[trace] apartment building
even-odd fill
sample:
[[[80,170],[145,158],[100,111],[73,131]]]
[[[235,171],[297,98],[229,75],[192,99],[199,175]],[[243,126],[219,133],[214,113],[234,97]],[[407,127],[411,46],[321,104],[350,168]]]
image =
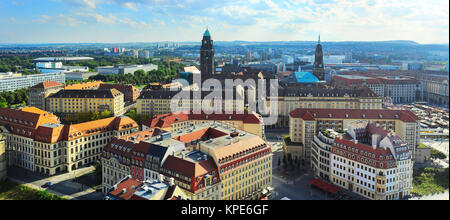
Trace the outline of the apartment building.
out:
[[[118,116],[124,114],[124,95],[116,89],[102,90],[69,90],[65,89],[47,97],[48,108],[50,112],[58,113],[63,115],[84,112],[96,112],[94,111],[102,112],[106,110],[110,111],[113,115]]]
[[[199,124],[207,123],[216,121],[220,123],[228,125],[230,127],[245,131],[256,135],[264,138],[264,127],[262,117],[258,114],[254,112],[253,113],[245,112],[242,114],[232,113],[234,114],[206,114],[205,112],[201,112],[201,114],[195,114],[191,111],[192,112],[166,113],[168,114],[157,115],[148,120],[143,123],[143,130],[157,127],[165,130],[170,132],[174,132],[185,129],[192,126]]]
[[[279,128],[284,128],[289,126],[289,113],[298,108],[315,108],[338,109],[382,109],[382,98],[368,88],[353,89],[337,88],[333,88],[321,85],[300,86],[281,87],[278,92],[278,97],[267,97],[267,106],[270,106],[271,100],[277,100],[278,104],[278,123],[268,127]]]
[[[119,179],[129,175],[136,180],[143,181],[148,180],[152,181],[163,176],[164,181],[171,181],[182,189],[189,199],[195,200],[246,199],[257,199],[267,195],[271,189],[272,163],[272,154],[270,146],[259,136],[216,122],[201,123],[185,129],[170,132],[154,128],[113,139],[105,148],[102,159],[104,165],[103,174],[103,186],[106,190],[111,188]]]
[[[346,134],[335,139],[330,156],[330,180],[334,184],[347,189],[369,199],[382,200],[392,200],[401,199],[409,194],[412,189],[413,171],[413,162],[410,147],[396,134],[367,121],[361,121],[350,124]]]
[[[174,133],[179,136],[174,138],[185,143],[187,149],[200,152],[211,156],[217,167],[220,180],[220,198],[223,200],[238,200],[243,199],[247,200],[260,199],[266,196],[270,192],[272,184],[272,156],[271,147],[260,137],[225,125],[211,122],[213,123],[198,125],[190,129]]]
[[[46,81],[29,88],[29,98],[28,105],[40,109],[44,110],[48,110],[46,102],[46,98],[51,95],[55,93],[56,93],[64,88],[64,84],[53,81]]]
[[[298,151],[290,150],[298,157],[303,158],[310,162],[311,160],[311,154],[312,142],[315,136],[321,131],[328,129],[333,129],[338,132],[343,132],[349,123],[359,120],[368,120],[372,121],[378,125],[393,131],[401,137],[411,148],[411,153],[414,157],[415,150],[419,143],[420,134],[419,136],[420,125],[419,118],[412,112],[408,110],[378,109],[371,110],[353,109],[316,109],[300,108],[290,112],[290,118],[289,133],[290,141],[297,144]],[[285,153],[292,153],[288,151]]]
[[[139,96],[140,94],[140,90],[132,85],[113,84],[101,84],[99,87],[100,90],[109,89],[116,89],[122,93],[124,94],[124,102],[135,102]]]
[[[36,85],[43,82],[51,81],[55,81],[59,83],[65,83],[65,74],[61,72],[57,72],[59,73],[36,74],[28,75],[21,76],[23,75],[14,76],[16,75],[11,76],[3,77],[0,78],[0,91],[13,91],[24,88],[28,88]]]
[[[33,172],[37,172],[49,175],[53,175],[63,172],[70,172],[82,166],[94,163],[100,159],[101,153],[104,146],[114,137],[121,136],[134,132],[138,130],[138,124],[128,117],[113,117],[79,124],[65,125],[60,124],[59,119],[54,115],[35,108],[31,107],[20,110],[8,109],[0,109],[0,124],[6,128],[5,135],[8,166],[15,166],[23,168]]]
[[[401,76],[403,77],[397,76],[393,77],[385,76],[371,76],[349,75],[337,75],[332,77],[332,80],[335,86],[342,87],[357,88],[362,86],[366,86],[368,87],[382,98],[389,97],[391,98],[393,103],[411,103],[417,101],[421,101],[423,98],[423,85],[416,79],[411,77]]]
[[[180,108],[175,112],[184,111],[190,111],[196,108],[200,109],[202,111],[213,111],[222,113],[226,111],[233,112],[244,111],[244,96],[243,89],[237,89],[232,91],[233,97],[226,97],[226,90],[224,90],[218,94],[213,93],[209,91],[184,91],[187,96],[187,98],[181,101],[176,99],[177,97],[181,97],[182,95],[181,91],[174,91],[152,90],[143,91],[137,101],[136,110],[137,108],[137,114],[151,116],[169,113],[171,113],[173,108]],[[183,105],[184,100],[187,105]]]

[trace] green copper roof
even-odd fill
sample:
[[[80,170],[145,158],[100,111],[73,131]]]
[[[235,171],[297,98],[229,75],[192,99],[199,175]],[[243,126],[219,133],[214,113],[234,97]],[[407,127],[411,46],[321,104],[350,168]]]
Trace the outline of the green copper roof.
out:
[[[211,37],[209,30],[207,29],[204,34],[204,36]]]

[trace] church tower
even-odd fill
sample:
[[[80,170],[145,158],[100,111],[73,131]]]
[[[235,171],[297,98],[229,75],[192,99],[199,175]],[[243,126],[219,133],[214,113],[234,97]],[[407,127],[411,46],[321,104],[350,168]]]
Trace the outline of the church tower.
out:
[[[319,36],[318,45],[317,45],[315,53],[315,59],[313,67],[313,74],[321,81],[325,80],[324,79],[324,68],[323,55],[322,46],[320,42],[320,34]]]
[[[214,52],[213,41],[210,34],[209,30],[207,29],[204,34],[203,36],[201,49],[200,54],[200,68],[201,74],[213,74],[215,73],[214,62]]]

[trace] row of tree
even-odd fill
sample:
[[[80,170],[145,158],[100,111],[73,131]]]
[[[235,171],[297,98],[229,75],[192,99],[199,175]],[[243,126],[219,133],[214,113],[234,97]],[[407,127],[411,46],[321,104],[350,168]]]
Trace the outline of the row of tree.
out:
[[[94,111],[96,112],[83,112],[71,114],[64,117],[64,123],[67,124],[76,124],[91,121],[112,117],[113,115],[110,111],[106,110],[102,112]]]
[[[135,74],[128,74],[106,75],[101,75],[91,76],[88,80],[100,80],[106,82],[111,82],[124,84],[143,85],[158,82],[165,83],[169,83],[176,78],[178,72],[180,72],[184,66],[183,64],[179,63],[172,63],[170,71],[166,64],[158,64],[158,70],[153,70],[147,72],[143,70],[138,70],[133,73]]]

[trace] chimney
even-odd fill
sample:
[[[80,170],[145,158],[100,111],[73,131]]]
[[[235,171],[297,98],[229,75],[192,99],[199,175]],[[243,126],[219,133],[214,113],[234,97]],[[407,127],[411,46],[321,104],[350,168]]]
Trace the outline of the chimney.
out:
[[[159,175],[159,180],[160,182],[164,182],[164,175],[162,174]]]
[[[174,186],[175,185],[174,180],[174,179],[172,176],[170,179],[170,186]]]

